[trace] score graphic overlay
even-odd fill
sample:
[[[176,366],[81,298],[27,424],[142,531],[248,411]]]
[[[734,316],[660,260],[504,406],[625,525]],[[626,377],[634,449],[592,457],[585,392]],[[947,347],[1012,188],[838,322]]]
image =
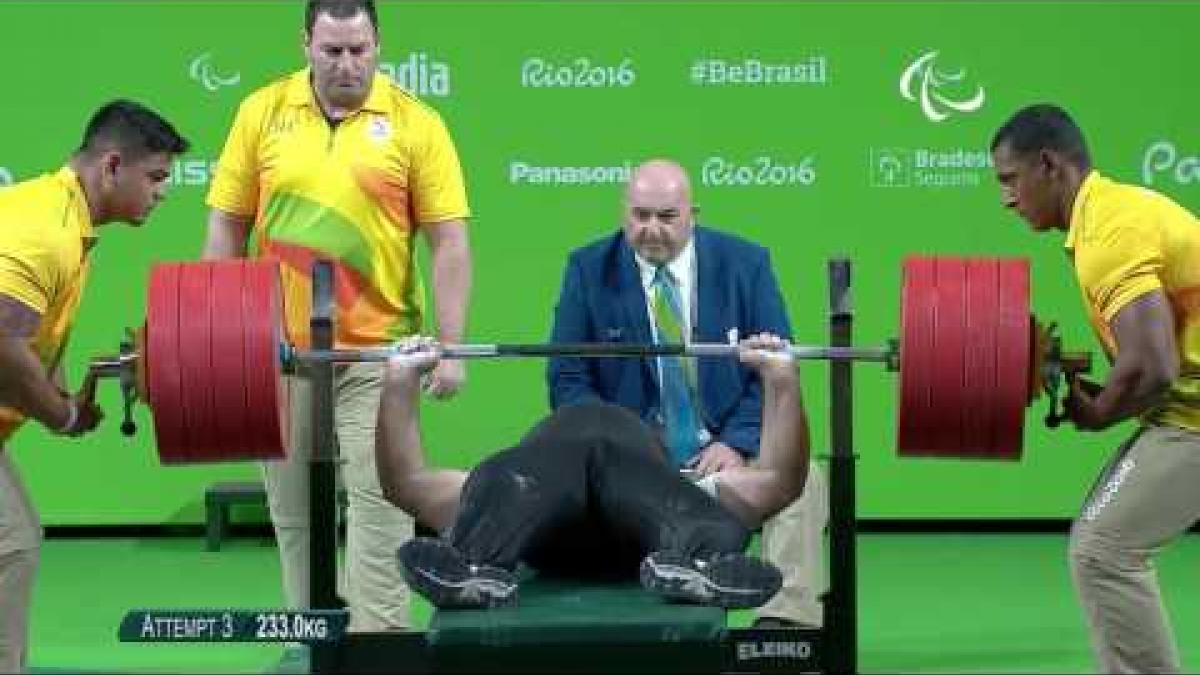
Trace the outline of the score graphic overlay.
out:
[[[309,610],[303,611],[281,610],[209,609],[139,609],[129,611],[122,620],[118,635],[121,642],[336,642],[344,635],[348,621],[348,613],[344,610]]]

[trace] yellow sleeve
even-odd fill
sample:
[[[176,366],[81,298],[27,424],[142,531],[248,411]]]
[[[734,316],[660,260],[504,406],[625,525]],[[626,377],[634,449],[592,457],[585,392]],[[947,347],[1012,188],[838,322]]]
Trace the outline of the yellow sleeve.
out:
[[[262,106],[257,104],[253,98],[241,103],[216,167],[206,201],[208,206],[236,215],[253,217],[257,211],[259,190],[258,143],[262,120]]]
[[[1104,320],[1110,323],[1121,310],[1134,300],[1148,292],[1162,288],[1160,277],[1164,264],[1161,235],[1150,217],[1127,210],[1113,214],[1098,230],[1096,241],[1092,242],[1081,252],[1078,264],[1081,284]]]
[[[60,275],[58,267],[58,258],[48,246],[35,244],[10,249],[0,252],[0,294],[14,298],[43,315],[49,310]]]
[[[414,145],[410,181],[417,224],[425,224],[466,217],[470,215],[462,172],[456,150],[445,124],[436,112],[430,111],[424,132]]]

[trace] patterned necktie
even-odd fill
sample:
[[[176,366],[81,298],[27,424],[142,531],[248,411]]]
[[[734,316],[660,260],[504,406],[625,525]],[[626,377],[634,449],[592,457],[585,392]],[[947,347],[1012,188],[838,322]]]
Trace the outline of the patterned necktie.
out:
[[[667,448],[676,466],[683,466],[694,456],[700,445],[700,428],[695,400],[696,375],[693,360],[682,357],[664,356],[658,358],[661,376],[660,395],[665,427]],[[665,265],[656,269],[652,285],[652,307],[656,328],[656,339],[659,344],[673,343],[678,344],[686,342],[682,326],[682,305],[678,289]]]

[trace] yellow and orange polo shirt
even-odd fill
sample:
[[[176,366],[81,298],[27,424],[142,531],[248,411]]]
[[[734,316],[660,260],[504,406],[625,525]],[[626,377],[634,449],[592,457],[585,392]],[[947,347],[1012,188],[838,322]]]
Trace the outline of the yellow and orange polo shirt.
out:
[[[452,140],[439,114],[384,76],[376,73],[367,99],[360,110],[333,126],[326,119],[312,91],[307,68],[259,89],[242,101],[219,161],[207,200],[208,206],[253,220],[250,254],[275,258],[281,262],[287,333],[294,345],[308,346],[312,262],[320,256],[335,263],[337,346],[352,347],[386,343],[421,330],[424,312],[424,292],[415,259],[416,229],[469,216],[462,171]]]

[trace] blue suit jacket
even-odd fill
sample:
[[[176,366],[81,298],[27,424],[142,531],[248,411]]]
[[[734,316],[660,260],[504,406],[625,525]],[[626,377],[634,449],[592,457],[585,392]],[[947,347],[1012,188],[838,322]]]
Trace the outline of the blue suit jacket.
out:
[[[740,339],[758,332],[770,332],[790,339],[791,332],[785,308],[766,248],[731,235],[697,226],[693,232],[696,260],[696,324],[693,328],[693,341],[727,343],[729,329],[736,328]],[[637,263],[622,230],[573,252],[568,260],[557,305],[551,339],[552,343],[599,342],[653,343],[653,338]],[[550,405],[556,407],[598,400],[618,404],[633,410],[655,427],[661,426],[657,372],[653,358],[551,358],[547,370]],[[698,383],[704,422],[714,437],[749,457],[757,455],[761,428],[761,385],[757,377],[734,358],[699,358]]]

